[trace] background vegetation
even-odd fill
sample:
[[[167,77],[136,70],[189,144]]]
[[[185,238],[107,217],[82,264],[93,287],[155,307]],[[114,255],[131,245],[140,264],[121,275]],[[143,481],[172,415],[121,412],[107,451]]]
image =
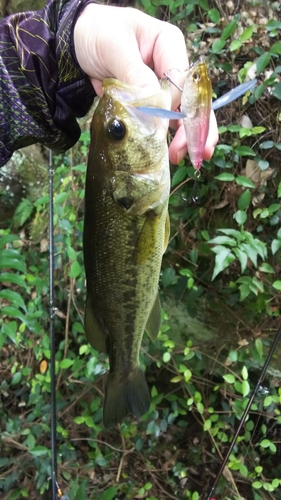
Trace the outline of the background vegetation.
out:
[[[172,191],[170,200],[171,238],[164,260],[160,284],[163,307],[163,326],[156,344],[144,339],[141,358],[151,388],[152,400],[150,411],[138,421],[129,418],[117,428],[105,432],[102,426],[103,379],[108,366],[107,357],[98,354],[87,344],[83,329],[85,290],[82,245],[84,184],[89,135],[85,128],[78,143],[68,155],[55,158],[55,276],[56,311],[59,477],[61,488],[74,500],[97,498],[101,500],[143,498],[150,500],[205,498],[228,448],[280,322],[281,211],[280,130],[281,71],[280,2],[252,0],[245,2],[210,0],[141,0],[136,4],[147,12],[178,25],[186,35],[188,50],[193,60],[200,54],[207,54],[215,93],[221,95],[247,77],[259,77],[254,93],[216,112],[220,130],[220,140],[212,160],[204,163],[200,180],[195,184],[188,157],[177,167],[171,167]],[[50,379],[42,361],[50,358],[48,328],[48,196],[46,169],[23,166],[21,155],[1,180],[0,299],[1,317],[0,352],[0,497],[9,500],[47,498],[50,473]],[[215,499],[278,500],[281,496],[281,425],[280,345],[215,493]],[[11,197],[10,170],[21,182],[17,187],[17,196]],[[11,2],[5,2],[2,15],[12,11]],[[28,8],[28,1],[17,3],[15,9]]]

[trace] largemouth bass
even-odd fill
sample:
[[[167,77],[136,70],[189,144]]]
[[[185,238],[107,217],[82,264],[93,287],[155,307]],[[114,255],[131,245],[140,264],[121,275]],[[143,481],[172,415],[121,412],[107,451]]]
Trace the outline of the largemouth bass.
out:
[[[105,393],[103,421],[106,428],[118,423],[129,413],[139,416],[147,412],[150,404],[150,393],[138,359],[143,335],[145,330],[154,341],[161,326],[161,310],[158,294],[158,284],[162,258],[168,242],[169,234],[168,204],[170,181],[167,140],[168,120],[145,115],[136,106],[170,107],[171,99],[168,85],[156,94],[148,97],[145,90],[128,86],[114,79],[108,79],[103,82],[103,96],[99,101],[94,113],[91,125],[91,139],[86,178],[84,236],[84,256],[87,284],[87,297],[85,313],[85,330],[88,341],[98,351],[108,353],[110,366]]]

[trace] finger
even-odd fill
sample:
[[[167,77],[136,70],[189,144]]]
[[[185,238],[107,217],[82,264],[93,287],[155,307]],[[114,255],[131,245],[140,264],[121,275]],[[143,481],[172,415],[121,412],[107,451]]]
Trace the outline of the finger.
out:
[[[176,27],[170,24],[158,21],[160,24],[160,31],[153,48],[153,58],[154,70],[158,78],[163,78],[164,73],[168,74],[176,84],[182,88],[185,80],[185,71],[188,67],[188,59],[184,37],[181,31]],[[172,109],[176,109],[179,105],[181,100],[181,92],[172,84],[170,85],[172,96]]]
[[[174,138],[169,147],[169,155],[171,163],[177,164],[184,158],[188,150],[188,146],[186,140],[186,136],[183,124],[181,122]],[[211,112],[210,119],[210,123],[209,132],[204,152],[204,159],[206,160],[210,159],[213,154],[215,146],[217,143],[219,138],[216,118],[214,112]]]
[[[217,123],[215,115],[213,111],[212,110],[210,117],[210,121],[209,132],[206,143],[204,154],[204,159],[207,160],[211,158],[213,154],[216,143],[217,144],[219,137]]]

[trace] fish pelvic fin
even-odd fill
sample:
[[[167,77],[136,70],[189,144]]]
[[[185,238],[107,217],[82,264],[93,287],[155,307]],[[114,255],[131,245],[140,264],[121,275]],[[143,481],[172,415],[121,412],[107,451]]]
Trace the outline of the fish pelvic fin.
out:
[[[107,334],[103,331],[101,326],[98,322],[94,314],[89,298],[87,297],[85,310],[84,323],[84,327],[86,336],[88,341],[94,349],[98,351],[98,352],[102,352],[107,353]]]
[[[150,315],[147,321],[146,327],[145,329],[147,333],[153,342],[156,340],[160,329],[162,320],[161,315],[161,305],[159,296],[157,293],[156,298],[154,304],[150,313]]]
[[[150,402],[150,394],[143,371],[138,367],[125,378],[123,374],[121,376],[116,373],[109,374],[106,387],[103,414],[103,421],[104,427],[109,428],[121,422],[128,414],[132,414],[135,416],[140,416],[144,414],[149,410]]]

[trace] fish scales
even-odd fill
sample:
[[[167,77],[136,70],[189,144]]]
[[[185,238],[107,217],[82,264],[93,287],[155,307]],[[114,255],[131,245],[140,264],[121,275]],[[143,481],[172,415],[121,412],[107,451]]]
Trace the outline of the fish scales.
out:
[[[85,330],[88,340],[95,349],[108,353],[110,368],[105,394],[104,411],[104,425],[108,427],[119,422],[129,413],[139,416],[148,410],[150,402],[149,390],[139,364],[139,354],[145,328],[154,340],[160,327],[161,311],[158,296],[158,284],[162,258],[167,245],[169,229],[168,218],[168,202],[170,182],[167,143],[166,139],[168,120],[145,116],[135,108],[138,103],[152,103],[157,106],[170,106],[170,94],[167,88],[155,95],[136,100],[136,96],[144,91],[129,87],[110,78],[104,82],[104,95],[100,100],[93,117],[91,143],[88,162],[85,196],[84,255],[87,283],[87,297],[85,315]]]

